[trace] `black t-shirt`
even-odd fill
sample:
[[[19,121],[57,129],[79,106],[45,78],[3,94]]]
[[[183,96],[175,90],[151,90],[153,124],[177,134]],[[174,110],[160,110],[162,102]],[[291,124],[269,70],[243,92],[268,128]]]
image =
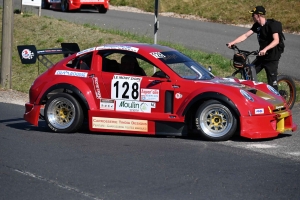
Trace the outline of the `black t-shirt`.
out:
[[[261,26],[258,22],[254,23],[251,29],[254,33],[257,33],[257,38],[259,43],[260,49],[261,50],[263,49],[273,41],[273,34],[276,33],[280,34],[282,31],[282,27],[281,23],[272,19],[267,19],[267,20],[264,26]],[[281,53],[277,50],[279,49],[275,47],[269,50],[268,50],[266,55],[261,57],[262,58],[266,60],[279,60],[281,56]]]

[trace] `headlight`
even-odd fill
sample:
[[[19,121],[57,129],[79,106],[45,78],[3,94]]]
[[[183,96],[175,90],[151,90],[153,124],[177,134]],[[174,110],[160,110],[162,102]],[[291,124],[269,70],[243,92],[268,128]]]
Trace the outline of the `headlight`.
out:
[[[249,93],[244,90],[240,90],[240,93],[247,99],[253,102],[254,102],[254,100],[249,94]]]
[[[268,89],[273,93],[279,96],[280,96],[279,92],[271,86],[269,85],[267,85]]]

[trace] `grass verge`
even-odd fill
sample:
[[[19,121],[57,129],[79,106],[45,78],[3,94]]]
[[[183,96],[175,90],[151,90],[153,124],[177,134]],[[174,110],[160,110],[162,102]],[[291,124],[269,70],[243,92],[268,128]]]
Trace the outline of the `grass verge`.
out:
[[[300,22],[299,18],[300,2],[299,0],[252,0],[250,1],[244,0],[185,0],[181,1],[159,0],[159,12],[173,12],[179,14],[183,14],[194,15],[217,23],[234,24],[252,24],[253,22],[251,16],[248,11],[252,9],[256,6],[261,5],[266,8],[266,17],[276,19],[282,22],[284,30],[287,32],[300,32]],[[144,11],[150,12],[154,11],[154,0],[111,0],[109,4],[116,6],[129,6],[138,8]]]

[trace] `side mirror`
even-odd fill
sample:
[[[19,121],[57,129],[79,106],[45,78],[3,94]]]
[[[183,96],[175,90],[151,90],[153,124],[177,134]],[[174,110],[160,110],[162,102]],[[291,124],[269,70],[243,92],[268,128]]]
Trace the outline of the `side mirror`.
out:
[[[158,71],[156,72],[151,76],[154,77],[163,78],[167,78],[167,75],[162,71]]]
[[[212,67],[210,65],[208,68],[209,73],[210,72],[212,72]]]

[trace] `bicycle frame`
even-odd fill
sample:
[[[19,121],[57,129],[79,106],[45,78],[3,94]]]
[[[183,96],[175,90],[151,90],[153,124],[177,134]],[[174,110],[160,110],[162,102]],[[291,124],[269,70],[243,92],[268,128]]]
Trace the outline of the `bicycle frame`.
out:
[[[256,68],[256,64],[257,58],[255,59],[250,63],[249,58],[250,55],[258,55],[258,51],[254,51],[250,52],[250,51],[241,50],[236,46],[234,45],[230,48],[232,49],[236,52],[237,50],[238,55],[236,58],[234,55],[234,59],[236,59],[233,63],[235,70],[232,75],[234,78],[238,73],[241,74],[241,78],[245,80],[258,81],[257,76]],[[286,75],[278,75],[277,77],[278,89],[279,94],[285,99],[289,108],[292,109],[293,106],[295,102],[296,96],[296,88],[295,83],[292,78]],[[242,62],[239,58],[242,56],[238,54],[243,54],[242,58],[243,56]]]

